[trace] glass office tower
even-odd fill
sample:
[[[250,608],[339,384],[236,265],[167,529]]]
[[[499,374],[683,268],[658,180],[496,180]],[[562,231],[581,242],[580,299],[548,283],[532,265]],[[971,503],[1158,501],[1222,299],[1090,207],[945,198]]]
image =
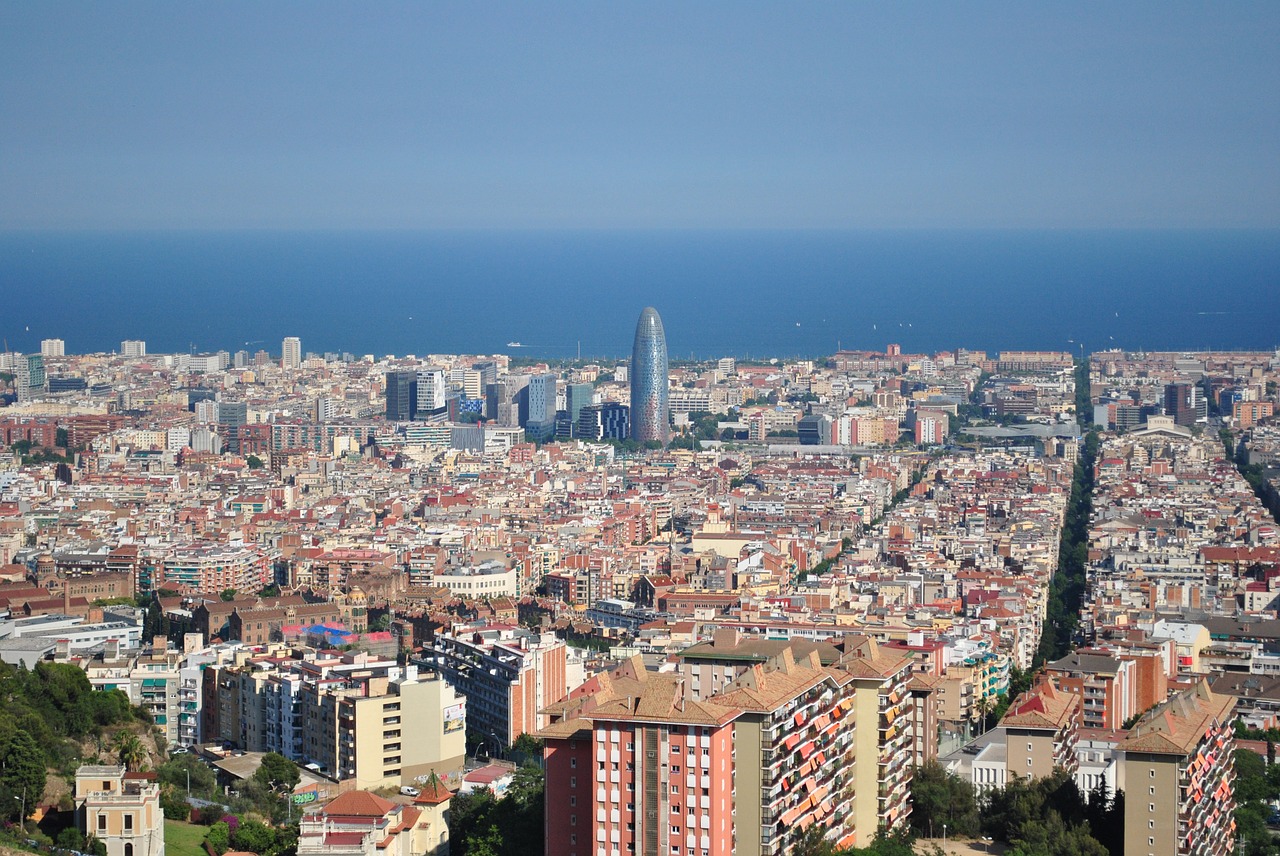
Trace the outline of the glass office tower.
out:
[[[645,307],[639,319],[635,334],[630,371],[631,406],[630,419],[631,438],[641,442],[656,440],[665,445],[669,439],[668,358],[663,323],[658,313],[653,307]]]

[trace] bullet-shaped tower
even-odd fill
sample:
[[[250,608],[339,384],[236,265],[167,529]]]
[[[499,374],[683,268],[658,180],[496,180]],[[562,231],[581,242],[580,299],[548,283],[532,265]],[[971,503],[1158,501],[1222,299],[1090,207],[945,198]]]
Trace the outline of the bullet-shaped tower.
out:
[[[631,403],[630,415],[631,437],[640,442],[656,440],[665,445],[669,439],[668,356],[662,319],[654,308],[646,307],[641,314],[636,328],[630,369]]]

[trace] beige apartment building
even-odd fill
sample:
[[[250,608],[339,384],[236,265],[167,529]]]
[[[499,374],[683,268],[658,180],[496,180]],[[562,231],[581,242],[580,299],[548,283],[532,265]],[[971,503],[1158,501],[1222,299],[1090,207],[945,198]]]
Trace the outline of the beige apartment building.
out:
[[[1224,856],[1235,850],[1232,760],[1235,739],[1231,722],[1235,698],[1213,693],[1204,679],[1195,688],[1180,693],[1143,716],[1118,747],[1122,753],[1126,797],[1125,818],[1125,853],[1134,856]]]
[[[804,827],[817,822],[829,829],[828,838],[840,846],[868,847],[879,829],[894,829],[907,822],[912,739],[911,659],[883,650],[869,636],[849,635],[835,643],[785,642],[746,637],[722,628],[710,643],[695,645],[680,654],[676,670],[684,678],[687,697],[742,710],[735,724],[736,853],[765,855],[789,853]]]
[[[165,856],[163,813],[160,807],[159,786],[154,773],[129,773],[123,766],[87,765],[79,768],[76,775],[75,800],[80,829],[85,834],[105,843],[108,856]]]
[[[1057,767],[1074,773],[1077,766],[1076,749],[1082,714],[1081,698],[1046,681],[1015,699],[999,724],[1005,734],[1007,758],[1007,776],[1035,779],[1049,777]]]
[[[325,775],[340,781],[352,781],[356,788],[368,789],[406,784],[432,773],[442,774],[462,768],[465,754],[466,700],[435,672],[420,672],[410,665],[400,677],[354,674],[339,680],[319,681],[303,687],[304,756]]]

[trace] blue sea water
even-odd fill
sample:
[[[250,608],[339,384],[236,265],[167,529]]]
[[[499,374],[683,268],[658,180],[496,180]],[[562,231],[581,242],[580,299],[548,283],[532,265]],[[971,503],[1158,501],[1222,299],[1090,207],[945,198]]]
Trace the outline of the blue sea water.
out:
[[[549,357],[620,357],[628,354],[636,320],[645,304],[660,310],[672,358],[816,356],[844,348],[880,349],[894,341],[910,351],[970,348],[1104,349],[1275,348],[1280,341],[1280,232],[1054,232],[847,232],[0,233],[0,333],[11,348],[37,352],[40,338],[63,337],[70,353],[111,350],[124,338],[144,338],[150,351],[266,349],[276,354],[283,336],[300,335],[305,351],[365,354],[492,353]]]

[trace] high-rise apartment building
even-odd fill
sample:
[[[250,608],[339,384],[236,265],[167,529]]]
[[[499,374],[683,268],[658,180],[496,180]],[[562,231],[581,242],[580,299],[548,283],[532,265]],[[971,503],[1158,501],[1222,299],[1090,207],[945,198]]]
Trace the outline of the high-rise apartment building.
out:
[[[386,374],[385,379],[386,420],[400,422],[412,420],[415,410],[415,404],[417,376],[413,371],[393,371]]]
[[[630,367],[630,422],[631,438],[641,442],[656,441],[666,444],[669,439],[669,372],[667,348],[662,320],[654,307],[646,307],[642,312],[636,328]]]
[[[25,403],[31,401],[37,394],[46,390],[48,385],[43,356],[35,354],[31,355],[23,355],[19,354],[14,361],[15,383],[18,403]]]
[[[45,339],[41,341],[41,355],[45,357],[61,357],[65,356],[65,344],[63,339]]]
[[[242,401],[223,401],[218,403],[218,423],[221,429],[219,433],[224,437],[226,447],[230,452],[240,452],[239,428],[248,423],[248,410],[247,403]]]
[[[893,829],[907,822],[912,736],[910,658],[884,651],[870,637],[849,635],[836,644],[780,642],[740,636],[734,630],[720,630],[711,641],[682,651],[676,670],[686,678],[685,691],[692,697],[742,709],[736,722],[738,854],[782,855],[792,850],[801,831],[812,822],[827,827],[827,837],[840,846],[869,846],[879,828]]]
[[[315,403],[315,418],[317,422],[327,422],[333,420],[337,414],[337,400],[328,396],[321,396],[316,398]]]
[[[577,427],[583,408],[590,405],[594,402],[594,385],[587,383],[569,384],[565,390],[566,404],[565,410],[567,414],[572,436],[577,436]]]
[[[464,761],[467,703],[441,675],[355,651],[336,655],[332,652],[282,648],[269,660],[242,649],[223,663],[208,665],[201,674],[203,699],[200,731],[208,740],[227,740],[248,751],[278,752],[300,764],[314,764],[325,777],[359,788],[398,787],[434,773],[443,776],[460,770]],[[261,642],[269,648],[279,643]]]
[[[524,424],[527,434],[534,440],[540,442],[550,438],[554,431],[557,389],[556,376],[550,373],[531,375],[526,390],[528,408]]]
[[[807,828],[817,825],[828,840],[842,847],[869,845],[879,830],[896,830],[908,820],[912,721],[908,688],[912,660],[883,652],[870,637],[850,636],[835,644],[741,638],[732,630],[720,630],[712,642],[693,646],[680,654],[675,673],[646,672],[638,656],[610,673],[593,676],[563,702],[547,708],[553,721],[541,731],[547,764],[547,853],[609,853],[698,854],[725,853],[776,856],[792,852]]]
[[[146,343],[142,340],[124,340],[121,344],[121,356],[128,358],[140,358],[146,356]]]
[[[1235,746],[1232,716],[1234,697],[1214,694],[1204,679],[1195,687],[1176,695],[1145,714],[1117,747],[1123,754],[1123,772],[1125,784],[1125,853],[1131,856],[1226,856],[1234,851],[1235,838],[1232,758]]]
[[[296,369],[301,367],[302,357],[300,338],[296,337],[284,337],[282,344],[282,368],[289,369]]]
[[[445,421],[447,417],[447,405],[448,387],[446,375],[442,369],[427,369],[416,372],[415,391],[415,399],[413,419],[424,421]]]
[[[569,691],[581,684],[584,676],[582,660],[571,653],[566,644],[552,633],[539,634],[524,628],[498,627],[460,627],[454,633],[438,632],[432,645],[431,655],[440,673],[467,698],[469,729],[503,749],[522,734],[534,732],[547,722],[541,710],[563,699]]]
[[[554,722],[538,733],[545,741],[547,822],[544,852],[572,856],[621,853],[726,856],[735,853],[735,780],[734,721],[741,713],[738,709],[685,699],[680,678],[672,674],[646,671],[638,655],[614,670],[594,676],[563,701],[547,709]]]
[[[577,426],[577,437],[590,440],[625,439],[629,436],[629,407],[615,402],[607,402],[602,404],[586,405],[581,409]]]
[[[528,399],[527,388],[531,376],[526,374],[513,375],[509,373],[497,382],[486,385],[486,401],[485,414],[488,419],[493,420],[501,427],[523,427],[528,418]]]
[[[1177,425],[1190,427],[1207,419],[1207,401],[1198,385],[1191,383],[1175,383],[1166,385],[1164,395],[1164,415],[1172,417]]]

